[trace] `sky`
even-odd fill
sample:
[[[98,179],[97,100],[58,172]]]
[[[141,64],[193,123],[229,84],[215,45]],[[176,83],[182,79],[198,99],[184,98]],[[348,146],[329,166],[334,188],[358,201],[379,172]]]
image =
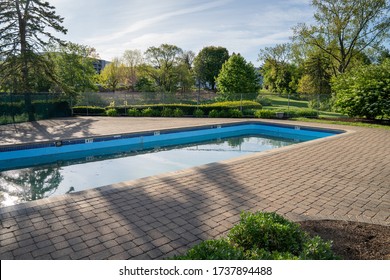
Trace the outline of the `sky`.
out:
[[[164,43],[175,45],[186,51],[191,50],[197,54],[204,46],[221,46],[227,48],[230,54],[234,52],[239,53],[256,66],[260,64],[257,60],[260,49],[289,41],[289,37],[292,36],[292,27],[303,22],[309,23],[313,22],[313,9],[310,5],[311,0],[156,0],[48,0],[56,9],[56,13],[64,18],[63,26],[69,30],[65,36],[58,34],[61,39],[95,48],[101,59],[111,60],[115,57],[121,57],[125,50],[133,50],[138,49],[143,52],[151,46],[159,46]]]

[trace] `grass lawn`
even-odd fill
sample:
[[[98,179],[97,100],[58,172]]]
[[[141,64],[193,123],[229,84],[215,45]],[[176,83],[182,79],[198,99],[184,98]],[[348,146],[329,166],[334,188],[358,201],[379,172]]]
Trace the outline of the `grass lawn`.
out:
[[[335,112],[319,111],[319,119],[305,118],[295,118],[295,120],[303,121],[308,122],[313,122],[335,124],[355,126],[376,128],[380,128],[390,130],[390,126],[386,125],[374,124],[356,121],[347,121],[348,117],[348,116]],[[263,96],[271,101],[273,105],[267,106],[263,106],[264,109],[269,109],[274,110],[281,109],[279,110],[295,109],[302,109],[309,108],[308,101],[288,99],[289,98],[279,96],[268,92],[262,92]],[[343,117],[346,121],[342,121]]]

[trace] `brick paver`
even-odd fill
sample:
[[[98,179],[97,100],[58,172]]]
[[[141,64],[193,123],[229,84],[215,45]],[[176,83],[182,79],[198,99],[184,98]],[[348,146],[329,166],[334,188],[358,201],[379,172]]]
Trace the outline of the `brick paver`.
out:
[[[222,236],[238,221],[240,212],[244,210],[257,211],[275,211],[295,221],[311,219],[336,219],[390,225],[390,131],[386,130],[302,123],[293,122],[300,125],[345,129],[349,133],[230,160],[85,191],[36,201],[0,209],[0,259],[160,259],[182,253],[187,249],[203,240]],[[87,137],[93,135],[114,134],[127,132],[230,122],[233,120],[201,119],[169,119],[101,118],[74,118],[0,127],[0,145],[50,140],[56,138]]]

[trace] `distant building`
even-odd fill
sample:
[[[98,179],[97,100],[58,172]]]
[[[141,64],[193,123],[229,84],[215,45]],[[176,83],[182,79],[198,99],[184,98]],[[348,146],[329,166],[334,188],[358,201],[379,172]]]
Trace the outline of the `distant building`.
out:
[[[101,72],[107,65],[111,63],[112,62],[100,59],[96,59],[94,63],[93,64],[95,70],[97,74],[100,74]]]

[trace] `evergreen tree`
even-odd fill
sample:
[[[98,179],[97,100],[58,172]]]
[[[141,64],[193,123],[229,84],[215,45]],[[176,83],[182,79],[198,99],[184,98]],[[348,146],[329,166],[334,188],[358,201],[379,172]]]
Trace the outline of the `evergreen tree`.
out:
[[[41,55],[44,51],[49,41],[62,42],[48,31],[49,29],[66,34],[67,30],[62,26],[63,18],[55,14],[55,8],[48,3],[38,0],[4,0],[0,2],[0,57],[4,60],[0,69],[0,78],[7,81],[14,80],[13,92],[24,93],[26,109],[28,113],[30,121],[34,120],[34,116],[32,107],[30,94],[33,90],[32,75],[32,68],[36,72],[38,68],[49,77],[54,80],[53,69],[53,65],[48,57]],[[20,86],[15,85],[20,84]]]

